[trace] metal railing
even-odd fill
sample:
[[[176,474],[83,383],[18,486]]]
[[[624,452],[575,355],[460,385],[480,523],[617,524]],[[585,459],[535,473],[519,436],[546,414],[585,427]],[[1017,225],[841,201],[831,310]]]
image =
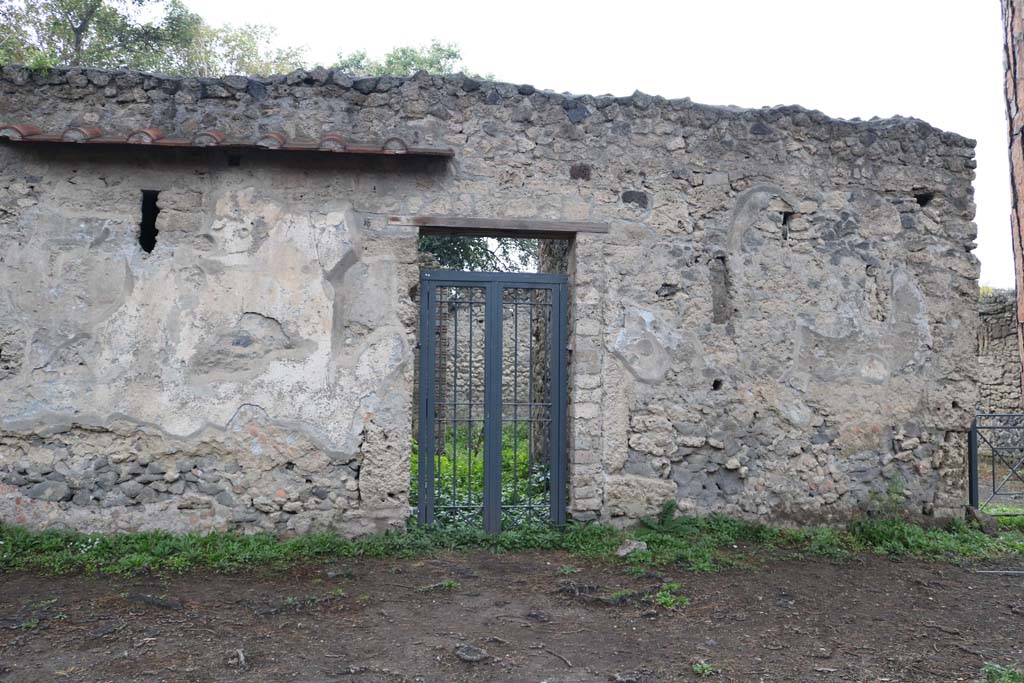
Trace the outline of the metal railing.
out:
[[[996,413],[984,413],[975,415],[968,436],[969,505],[992,516],[1024,516],[1024,414]]]

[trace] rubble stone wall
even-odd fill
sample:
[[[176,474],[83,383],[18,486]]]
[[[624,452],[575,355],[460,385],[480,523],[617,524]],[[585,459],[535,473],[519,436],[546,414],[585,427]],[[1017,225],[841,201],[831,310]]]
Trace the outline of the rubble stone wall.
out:
[[[436,390],[446,405],[454,410],[451,416],[461,420],[482,420],[484,396],[486,359],[484,305],[459,302],[448,305],[438,314],[443,316],[444,350],[448,354],[444,375],[436,377]],[[540,359],[542,351],[538,340],[534,337],[528,304],[520,304],[519,321],[512,304],[503,306],[501,394],[503,404],[526,403],[532,400],[539,400],[536,389],[531,400],[531,350],[536,354],[535,365],[548,363],[547,355]],[[462,297],[477,296],[483,301],[484,294],[482,290],[476,295],[470,295],[464,288]],[[531,341],[537,344],[537,349],[532,349]],[[535,315],[539,318],[541,314],[539,310]],[[524,409],[522,417],[527,417]]]
[[[686,512],[822,522],[845,519],[870,504],[873,495],[899,483],[910,511],[947,516],[964,502],[964,436],[978,392],[973,142],[912,119],[841,121],[797,107],[745,110],[649,96],[573,96],[460,76],[357,79],[322,69],[270,78],[180,79],[126,72],[58,68],[45,74],[7,66],[0,77],[0,123],[31,123],[51,132],[90,124],[114,135],[154,126],[183,137],[211,127],[248,140],[271,130],[293,137],[339,132],[356,141],[402,137],[408,144],[452,146],[454,160],[327,158],[251,151],[233,160],[221,151],[2,144],[0,157],[0,519],[38,527],[58,524],[85,529],[338,529],[351,535],[403,524],[407,511],[416,309],[416,228],[389,225],[392,213],[608,221],[609,234],[579,234],[571,247],[570,514],[626,523],[672,499]],[[138,245],[141,190],[160,190],[157,246],[148,254]]]
[[[996,291],[982,297],[980,304],[980,323],[978,331],[979,389],[979,408],[982,412],[995,413],[1021,413],[1023,407],[1021,397],[1020,361],[1016,328],[1016,304],[1013,290],[1007,291]]]

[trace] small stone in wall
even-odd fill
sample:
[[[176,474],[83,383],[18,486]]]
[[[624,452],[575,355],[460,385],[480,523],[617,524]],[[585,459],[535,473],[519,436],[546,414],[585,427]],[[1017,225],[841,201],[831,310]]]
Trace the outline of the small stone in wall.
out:
[[[592,170],[590,165],[585,163],[573,163],[570,168],[570,178],[574,180],[590,180],[592,176]]]
[[[34,485],[28,489],[27,494],[29,497],[50,502],[59,502],[67,500],[72,496],[69,487],[64,482],[50,481],[44,481]]]
[[[679,284],[665,283],[656,290],[656,295],[660,298],[671,298],[681,290]]]
[[[652,467],[661,479],[668,479],[671,475],[671,460],[668,458],[661,457],[663,458],[654,458],[651,463]]]
[[[220,493],[216,494],[215,499],[218,504],[228,507],[234,507],[236,504],[234,497],[227,491],[221,491]]]
[[[142,484],[134,480],[129,480],[122,483],[120,486],[121,491],[130,498],[135,498],[141,493],[144,487]]]
[[[625,203],[632,203],[643,209],[647,209],[649,205],[649,201],[648,196],[645,192],[633,190],[627,190],[622,193],[622,201]]]

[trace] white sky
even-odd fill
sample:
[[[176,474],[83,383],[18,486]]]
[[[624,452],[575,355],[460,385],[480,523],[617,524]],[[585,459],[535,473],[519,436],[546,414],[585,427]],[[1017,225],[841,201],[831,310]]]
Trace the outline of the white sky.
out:
[[[976,216],[982,285],[1013,287],[1013,264],[1009,223],[1010,199],[1004,106],[1002,95],[1002,34],[999,0],[706,0],[583,2],[519,0],[497,3],[458,1],[319,2],[315,0],[185,0],[188,6],[214,24],[256,22],[276,27],[281,44],[308,45],[312,62],[330,65],[339,51],[365,50],[379,57],[394,46],[426,44],[433,38],[459,44],[466,68],[506,81],[579,94],[629,94],[636,90],[671,98],[689,96],[696,102],[754,107],[795,103],[841,118],[910,115],[977,140]]]

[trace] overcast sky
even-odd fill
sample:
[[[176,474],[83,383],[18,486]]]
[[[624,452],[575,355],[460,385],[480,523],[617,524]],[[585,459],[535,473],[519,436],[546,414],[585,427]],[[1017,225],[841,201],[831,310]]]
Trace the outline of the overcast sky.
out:
[[[281,43],[308,45],[312,61],[330,65],[338,52],[363,49],[378,57],[394,46],[425,44],[433,38],[460,45],[466,68],[507,81],[578,94],[629,94],[636,90],[672,98],[688,96],[697,102],[755,107],[780,104],[798,104],[844,118],[900,115],[913,116],[977,140],[976,216],[982,285],[1013,287],[1013,265],[1009,227],[1009,189],[1005,115],[1002,94],[1002,39],[999,0],[671,0],[663,2],[572,2],[521,0],[497,3],[458,1],[319,2],[314,0],[185,0],[189,6],[213,24],[256,22],[275,26]]]

